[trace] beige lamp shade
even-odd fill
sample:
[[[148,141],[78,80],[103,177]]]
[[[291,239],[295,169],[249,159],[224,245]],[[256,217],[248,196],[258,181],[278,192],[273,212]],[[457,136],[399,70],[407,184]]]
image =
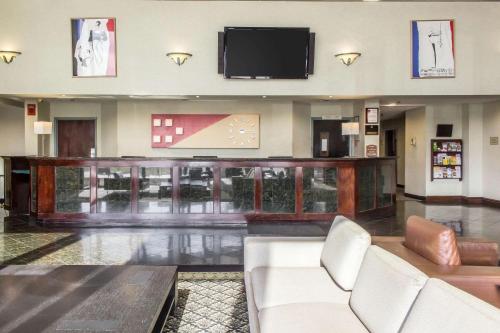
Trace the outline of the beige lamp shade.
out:
[[[347,123],[342,123],[342,135],[359,135],[359,123],[357,122],[345,122]]]
[[[39,121],[35,121],[37,122],[34,122],[34,133],[37,134],[51,134],[52,132],[52,122]]]

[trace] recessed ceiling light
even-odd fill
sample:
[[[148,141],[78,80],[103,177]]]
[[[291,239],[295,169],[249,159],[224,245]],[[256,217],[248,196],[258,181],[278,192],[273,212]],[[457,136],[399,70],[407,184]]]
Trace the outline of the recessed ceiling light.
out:
[[[330,94],[329,98],[333,98],[332,94],[331,96]]]
[[[201,97],[198,95],[194,97],[199,98]]]
[[[264,99],[268,97],[265,95],[262,96],[263,100]]]

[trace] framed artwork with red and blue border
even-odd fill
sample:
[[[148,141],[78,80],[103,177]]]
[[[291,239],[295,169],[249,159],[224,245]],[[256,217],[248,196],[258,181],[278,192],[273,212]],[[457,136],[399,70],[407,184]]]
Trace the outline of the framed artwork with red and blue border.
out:
[[[412,46],[412,78],[455,78],[455,67],[454,20],[415,20],[411,22]]]

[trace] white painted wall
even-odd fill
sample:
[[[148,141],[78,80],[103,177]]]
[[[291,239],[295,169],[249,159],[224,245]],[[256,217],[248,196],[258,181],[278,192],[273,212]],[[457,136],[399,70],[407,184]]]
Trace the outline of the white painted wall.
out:
[[[0,17],[2,32],[0,39],[0,49],[12,49],[24,52],[10,66],[0,66],[0,92],[4,94],[138,94],[171,95],[305,95],[366,96],[389,95],[472,95],[497,94],[500,71],[498,64],[500,25],[500,6],[495,2],[352,2],[276,1],[257,2],[237,1],[202,1],[88,0],[17,0],[2,2]],[[315,74],[307,80],[273,80],[269,81],[225,80],[217,72],[217,32],[223,30],[224,26],[255,26],[310,27],[316,34]],[[70,17],[112,16],[117,18],[118,74],[116,78],[72,79],[71,56]],[[456,79],[410,80],[410,20],[415,19],[444,19],[455,19],[456,33]],[[362,56],[349,68],[333,57],[335,53],[349,50],[362,52]],[[164,55],[169,51],[188,51],[195,55],[180,68]]]
[[[367,157],[366,149],[368,145],[375,145],[377,148],[377,156],[380,156],[380,111],[379,109],[378,124],[369,124],[371,125],[375,125],[379,126],[379,135],[367,135],[365,130],[366,126],[366,108],[376,108],[380,109],[380,104],[378,100],[368,100],[364,102],[364,104],[359,115],[360,129],[361,137],[363,137],[364,135],[363,152],[361,156]]]
[[[482,142],[483,146],[483,196],[491,199],[500,200],[500,145],[490,145],[489,139],[493,136],[500,137],[500,103],[493,103],[484,105],[483,122],[484,126],[483,131],[483,138]]]
[[[293,102],[293,122],[292,127],[293,153],[293,157],[302,158],[308,158],[312,157],[312,153],[311,116],[311,104],[303,103]]]
[[[239,101],[119,101],[117,116],[117,138],[118,156],[126,155],[192,157],[194,155],[216,155],[220,157],[248,157],[293,156],[293,107],[292,102],[252,101]],[[199,114],[218,113],[260,113],[261,144],[259,149],[171,149],[151,148],[151,115],[157,113],[195,113]],[[308,145],[307,140],[303,140],[303,144]],[[296,147],[297,151],[305,149]]]
[[[117,119],[118,115],[117,104],[116,102],[108,102],[102,103],[101,112],[101,141],[102,145],[100,148],[101,152],[101,156],[117,156],[118,146],[118,136]]]
[[[406,131],[405,132],[405,148],[406,152],[405,157],[405,192],[416,195],[422,196],[426,196],[426,168],[428,168],[426,161],[427,147],[429,145],[427,138],[426,108],[418,108],[420,109],[411,110],[406,113],[405,122]],[[416,145],[411,145],[410,141],[413,137],[416,141]]]
[[[18,155],[24,155],[24,109],[0,104],[0,156]],[[3,176],[0,180],[0,198],[4,198],[4,179]],[[0,157],[0,175],[4,175],[4,168],[3,159]]]
[[[426,152],[426,195],[429,196],[462,195],[462,182],[458,180],[448,179],[437,180],[431,181],[431,151],[430,140],[434,138],[443,139],[436,137],[436,132],[437,124],[453,124],[453,130],[452,137],[447,139],[462,139],[462,105],[458,104],[435,104],[426,106]],[[466,159],[470,157],[465,156]]]
[[[0,155],[24,155],[25,148],[24,143],[24,109],[0,104]]]
[[[462,195],[469,197],[482,197],[483,193],[483,108],[483,104],[470,104],[463,106],[462,117],[462,128],[463,150],[465,158],[463,161],[463,170]]]
[[[311,117],[318,118],[325,116],[332,116],[342,118],[349,118],[353,116],[353,102],[311,102]]]

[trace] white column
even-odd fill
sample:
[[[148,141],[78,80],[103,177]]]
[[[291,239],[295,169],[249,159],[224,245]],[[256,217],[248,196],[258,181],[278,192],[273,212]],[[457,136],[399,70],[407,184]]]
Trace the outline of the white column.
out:
[[[34,122],[38,120],[38,104],[36,100],[26,100],[24,105],[24,119],[25,129],[24,133],[25,139],[25,155],[38,155],[38,136],[34,132]],[[37,105],[36,111],[36,115],[28,115],[28,104],[33,104]]]
[[[377,150],[377,157],[380,156],[380,104],[378,100],[367,100],[364,104],[364,108],[360,115],[360,133],[364,133],[364,140],[363,147],[362,156],[367,157],[367,147],[370,145],[375,145]],[[378,123],[374,124],[368,124],[370,125],[374,125],[378,126],[379,130],[378,135],[366,135],[365,131],[366,119],[366,108],[375,108],[379,109]]]

